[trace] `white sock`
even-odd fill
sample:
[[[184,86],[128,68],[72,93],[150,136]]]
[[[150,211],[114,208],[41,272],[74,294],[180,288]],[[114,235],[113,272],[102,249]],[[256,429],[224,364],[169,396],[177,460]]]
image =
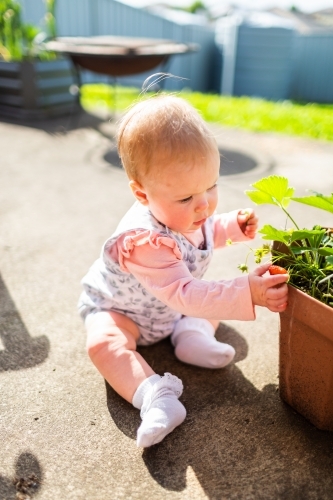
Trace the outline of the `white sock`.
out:
[[[174,376],[169,373],[165,373],[163,377],[155,374],[143,381],[137,389],[133,397],[132,402],[133,406],[141,410],[140,414],[142,421],[137,433],[137,447],[148,447],[158,443],[163,440],[165,436],[174,430],[174,428],[181,424],[186,416],[186,411],[183,405],[178,400],[183,390],[183,385],[180,379]]]
[[[223,368],[231,362],[235,354],[234,348],[228,344],[220,343],[215,337],[215,330],[213,326],[208,320],[204,319],[188,317],[184,317],[178,322],[170,339],[175,347],[175,354],[178,359],[186,363],[206,368]]]

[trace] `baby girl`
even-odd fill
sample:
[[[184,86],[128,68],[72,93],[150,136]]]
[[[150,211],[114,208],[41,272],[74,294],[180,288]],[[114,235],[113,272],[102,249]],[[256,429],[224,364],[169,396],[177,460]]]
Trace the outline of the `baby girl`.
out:
[[[235,353],[232,346],[217,341],[215,334],[219,319],[255,320],[255,305],[264,306],[274,312],[282,312],[287,306],[287,275],[270,276],[267,271],[270,264],[261,265],[249,274],[232,280],[206,281],[202,279],[211,259],[214,248],[225,246],[228,239],[236,242],[255,238],[258,220],[252,209],[238,210],[220,215],[216,214],[220,157],[216,142],[200,115],[182,98],[161,94],[135,104],[121,120],[118,133],[118,150],[136,202],[123,217],[114,233],[106,240],[100,255],[82,281],[84,290],[80,298],[79,309],[87,328],[87,351],[94,365],[115,391],[141,411],[142,422],[137,433],[137,446],[148,447],[159,442],[185,419],[186,411],[179,399],[183,389],[182,381],[171,373],[157,374],[136,350],[137,345],[150,345],[170,336],[176,357],[183,362],[205,368],[214,369],[223,368],[231,362]]]

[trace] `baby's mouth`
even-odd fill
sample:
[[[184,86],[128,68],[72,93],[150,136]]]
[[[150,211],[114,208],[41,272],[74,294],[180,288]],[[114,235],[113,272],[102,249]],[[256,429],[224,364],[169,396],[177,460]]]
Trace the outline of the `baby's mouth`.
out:
[[[202,225],[205,223],[206,219],[205,217],[204,219],[202,219],[196,222],[194,222],[194,225],[199,225],[197,226]]]

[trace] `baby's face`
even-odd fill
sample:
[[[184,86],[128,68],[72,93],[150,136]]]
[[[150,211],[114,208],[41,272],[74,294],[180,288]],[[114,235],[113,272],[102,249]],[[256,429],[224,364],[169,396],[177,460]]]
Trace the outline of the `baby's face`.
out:
[[[177,232],[195,231],[203,225],[206,219],[212,215],[216,209],[218,198],[217,182],[219,177],[220,158],[217,151],[212,151],[207,158],[201,161],[174,161],[154,175],[154,171],[144,187],[147,198],[147,203],[151,211],[156,218],[171,229]]]

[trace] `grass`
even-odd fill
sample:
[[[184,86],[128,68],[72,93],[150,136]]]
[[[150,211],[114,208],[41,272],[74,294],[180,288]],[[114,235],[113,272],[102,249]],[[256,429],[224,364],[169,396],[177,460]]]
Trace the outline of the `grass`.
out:
[[[233,97],[185,91],[177,93],[187,100],[197,109],[208,122],[213,122],[225,126],[263,132],[273,132],[291,135],[309,137],[333,142],[333,105],[327,104],[305,103],[305,104],[288,101],[275,102],[257,98],[243,97]],[[87,109],[102,107],[120,111],[124,110],[132,104],[139,96],[140,90],[135,88],[125,87],[114,87],[103,84],[88,84],[82,86],[81,103]],[[147,94],[144,98],[150,97]]]

